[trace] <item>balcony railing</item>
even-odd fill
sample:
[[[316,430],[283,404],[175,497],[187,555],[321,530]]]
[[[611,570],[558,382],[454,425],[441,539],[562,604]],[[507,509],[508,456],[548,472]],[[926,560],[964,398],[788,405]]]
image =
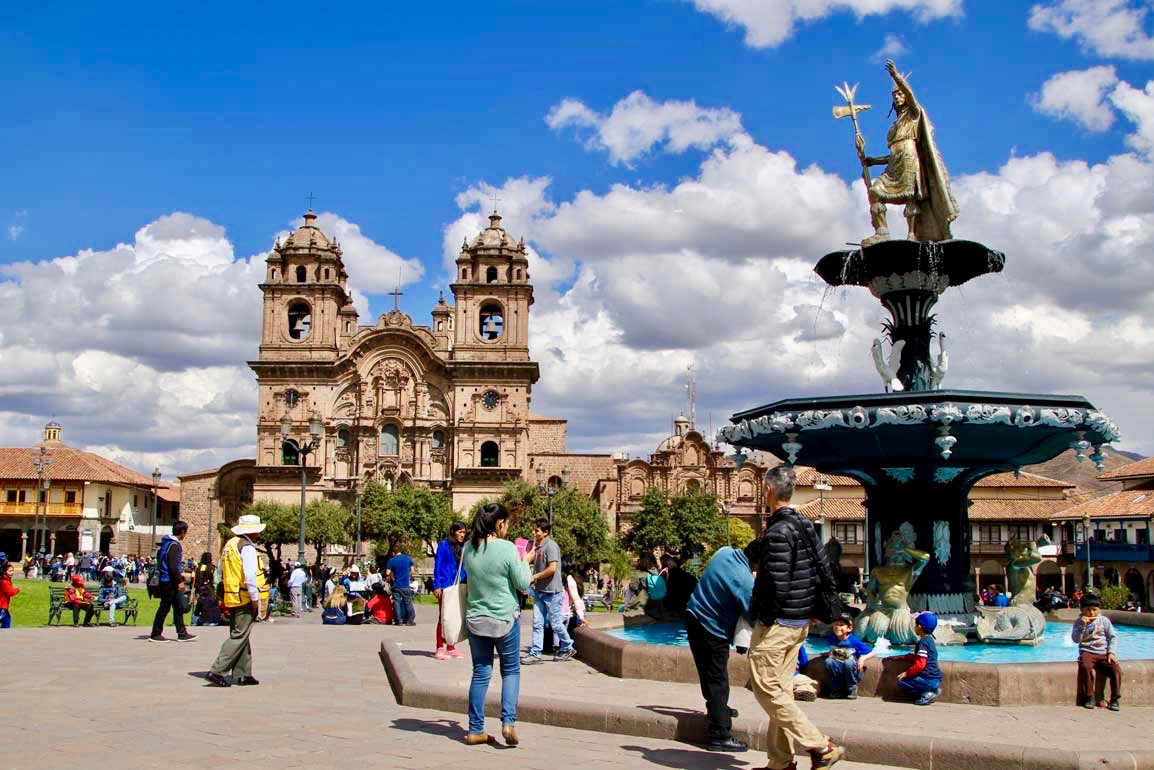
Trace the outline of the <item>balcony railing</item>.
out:
[[[1091,561],[1114,561],[1139,562],[1154,561],[1154,546],[1143,544],[1091,543],[1089,547],[1089,557]],[[1083,561],[1087,559],[1086,543],[1080,543],[1076,545],[1074,556],[1076,560]]]
[[[79,503],[67,503],[53,502],[37,505],[33,502],[10,502],[2,501],[0,505],[0,515],[11,515],[32,516],[36,514],[38,509],[42,516],[47,508],[47,516],[80,516],[83,512],[83,505]]]

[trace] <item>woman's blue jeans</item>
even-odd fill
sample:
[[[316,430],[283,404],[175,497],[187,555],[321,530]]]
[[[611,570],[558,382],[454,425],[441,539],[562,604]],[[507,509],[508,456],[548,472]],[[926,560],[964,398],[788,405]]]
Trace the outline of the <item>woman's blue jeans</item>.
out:
[[[472,734],[484,734],[484,712],[485,700],[492,673],[494,653],[499,657],[502,682],[501,693],[501,724],[512,724],[516,722],[520,677],[520,632],[518,616],[508,634],[501,638],[485,637],[470,634],[468,638],[473,665],[473,673],[469,692],[468,731]]]

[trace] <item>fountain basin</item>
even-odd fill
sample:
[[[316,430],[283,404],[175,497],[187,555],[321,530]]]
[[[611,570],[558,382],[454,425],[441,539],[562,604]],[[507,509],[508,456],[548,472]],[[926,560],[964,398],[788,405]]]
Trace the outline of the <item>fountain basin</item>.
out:
[[[1076,704],[1076,669],[1074,648],[1070,647],[1064,662],[1019,662],[997,663],[942,660],[940,666],[944,676],[940,701],[989,706],[1072,705]],[[577,631],[578,659],[612,676],[694,684],[699,682],[688,646],[640,643],[613,636],[605,630],[582,628]],[[1154,659],[1123,659],[1123,698],[1126,705],[1154,705]],[[859,695],[904,700],[895,683],[895,677],[908,666],[894,656],[869,665],[859,688]],[[1106,615],[1119,625],[1140,633],[1154,635],[1154,615],[1108,611]],[[748,657],[732,654],[728,665],[731,687],[748,687],[750,682]],[[821,682],[825,680],[824,661],[814,659],[805,673]],[[1006,653],[1032,653],[1037,647],[994,647]],[[818,650],[811,640],[809,649]],[[946,647],[939,647],[944,657]]]

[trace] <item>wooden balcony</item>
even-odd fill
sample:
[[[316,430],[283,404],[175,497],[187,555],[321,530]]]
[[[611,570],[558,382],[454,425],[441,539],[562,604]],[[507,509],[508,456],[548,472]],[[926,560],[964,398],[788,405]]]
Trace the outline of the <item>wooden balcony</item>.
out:
[[[39,514],[44,515],[46,508],[48,517],[80,517],[83,513],[83,505],[79,503],[68,503],[52,502],[38,506],[33,502],[27,502],[21,503],[0,501],[0,515],[26,516],[33,517],[39,508]]]

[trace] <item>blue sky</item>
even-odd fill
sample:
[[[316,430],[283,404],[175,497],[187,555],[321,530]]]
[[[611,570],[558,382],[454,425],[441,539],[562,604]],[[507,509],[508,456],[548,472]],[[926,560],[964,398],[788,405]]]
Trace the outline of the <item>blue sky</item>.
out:
[[[890,87],[878,54],[889,41],[937,127],[938,142],[958,187],[974,201],[958,223],[998,249],[1047,243],[992,285],[974,283],[954,304],[963,350],[989,344],[987,317],[998,316],[1007,341],[969,374],[973,386],[1090,390],[1114,387],[1104,398],[1124,428],[1141,395],[1094,379],[1102,369],[1100,330],[1149,315],[1148,295],[1108,281],[1078,299],[1084,278],[1038,286],[1036,266],[1074,264],[1078,247],[1101,250],[1099,277],[1122,267],[1153,230],[1150,206],[1125,197],[1149,170],[1145,86],[1151,75],[1149,0],[1049,0],[1036,4],[954,0],[787,0],[772,4],[755,0],[589,0],[585,2],[176,4],[22,3],[0,19],[0,87],[5,95],[5,184],[0,187],[0,265],[16,265],[0,277],[32,307],[60,301],[67,272],[49,280],[47,260],[133,243],[140,230],[178,211],[205,222],[186,226],[208,236],[204,263],[246,282],[242,260],[261,253],[301,214],[307,197],[387,252],[367,301],[374,316],[392,304],[379,290],[391,282],[400,256],[424,267],[405,271],[403,305],[422,323],[442,281],[446,240],[479,224],[477,200],[498,187],[510,231],[528,236],[539,259],[537,358],[551,355],[536,406],[571,417],[575,448],[645,452],[679,408],[685,364],[698,363],[701,396],[717,421],[738,409],[790,394],[758,359],[755,334],[793,338],[779,350],[800,371],[793,390],[875,389],[858,326],[879,321],[869,297],[839,295],[827,304],[802,264],[840,246],[866,218],[851,185],[859,175],[848,122],[832,120],[836,83],[861,81],[859,99],[875,106],[861,117],[870,152],[882,155]],[[164,360],[127,344],[86,340],[58,346],[62,358],[18,382],[0,382],[13,407],[0,418],[0,439],[14,444],[45,416],[72,418],[78,442],[103,447],[130,463],[205,464],[244,446],[252,422],[243,398],[219,409],[220,429],[233,437],[213,444],[185,433],[157,446],[90,416],[99,399],[65,363],[83,352],[112,356],[96,368],[144,364],[153,377],[186,375],[202,383],[198,404],[207,404],[220,384],[244,381],[243,360],[256,354],[252,329],[212,337],[193,320]],[[654,140],[623,160],[597,125],[550,128],[545,118],[567,98],[604,117],[638,90],[654,105],[692,102],[696,111],[722,111],[741,126],[685,149]],[[847,197],[845,218],[773,201],[773,183],[746,202],[780,212],[762,227],[741,216],[674,208],[678,184],[724,195],[758,179],[738,180],[747,139],[789,196],[810,180]],[[812,306],[829,333],[797,337],[794,317],[773,303],[717,313],[712,341],[679,342],[669,318],[650,313],[652,303],[723,303],[727,287],[749,279],[776,286],[789,308]],[[603,370],[575,368],[575,346],[596,336],[620,342],[621,359],[604,353],[604,366],[642,371],[653,388],[626,420],[614,400],[630,384],[616,381],[594,394],[576,385]],[[654,245],[656,234],[611,221],[615,190],[694,220],[683,247]],[[677,261],[676,286],[639,299],[612,279],[647,262],[661,266]],[[1066,72],[1101,74],[1099,89],[1056,85],[1049,109],[1038,106],[1045,83]],[[998,207],[1008,188],[1030,191],[1032,205],[1048,213],[1043,224]],[[39,319],[32,310],[10,310],[0,329],[10,345]],[[981,378],[1015,356],[1005,347],[1029,350],[1030,362],[1007,383]],[[1102,209],[1093,221],[1059,234],[1065,206]],[[1063,344],[1084,359],[1074,375],[1050,364]],[[126,304],[178,305],[162,284]],[[1093,199],[1082,205],[1054,191],[1087,189],[1082,169],[1097,180]],[[651,353],[664,358],[667,373],[657,384],[637,358]],[[1114,40],[1099,33],[1121,8],[1131,27]],[[1044,166],[1055,169],[1052,184],[1024,185]],[[722,344],[737,325],[748,330],[738,347]],[[792,11],[801,19],[782,34],[778,15]],[[158,396],[153,428],[170,423]],[[193,367],[238,368],[222,379]],[[615,234],[609,245],[588,231],[600,227]],[[1145,438],[1127,448],[1154,450]],[[586,330],[574,342],[566,325]],[[1130,295],[1115,307],[1112,292]]]

